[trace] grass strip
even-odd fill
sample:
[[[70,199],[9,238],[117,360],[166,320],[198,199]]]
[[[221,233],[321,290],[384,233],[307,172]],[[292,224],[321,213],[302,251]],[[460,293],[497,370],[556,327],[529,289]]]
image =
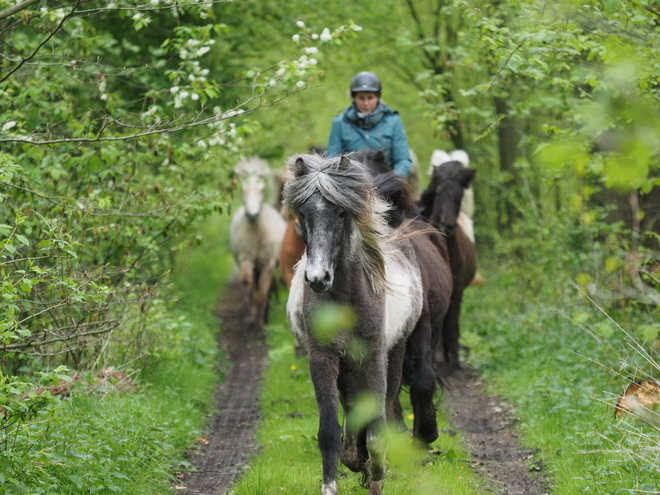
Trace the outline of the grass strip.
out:
[[[294,340],[289,328],[284,309],[286,294],[282,292],[277,303],[272,304],[271,319],[266,331],[269,347],[269,364],[264,376],[261,395],[262,421],[258,430],[260,453],[251,463],[243,478],[236,483],[231,493],[235,495],[271,495],[277,493],[295,495],[318,495],[321,484],[321,458],[317,445],[318,413],[307,358],[295,359]],[[475,477],[458,435],[453,436],[446,418],[439,413],[438,419],[441,436],[432,446],[442,452],[436,455],[417,455],[412,448],[412,439],[406,434],[391,434],[389,456],[391,464],[385,484],[385,491],[392,494],[429,495],[433,494],[470,495],[483,492],[475,491]],[[341,466],[338,480],[341,494],[362,494],[366,492],[360,485],[361,476]],[[403,406],[407,416],[411,413],[407,393],[402,393]],[[411,428],[411,418],[407,422]]]

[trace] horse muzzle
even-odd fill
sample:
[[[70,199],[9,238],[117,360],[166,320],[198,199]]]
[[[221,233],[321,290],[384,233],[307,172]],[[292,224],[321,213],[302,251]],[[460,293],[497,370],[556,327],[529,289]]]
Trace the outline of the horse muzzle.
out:
[[[246,217],[250,223],[255,223],[259,216],[259,211],[255,212],[257,213],[246,212]]]
[[[305,282],[315,293],[324,293],[329,291],[332,287],[334,278],[332,272],[327,269],[311,267],[308,266],[305,270],[304,277]]]

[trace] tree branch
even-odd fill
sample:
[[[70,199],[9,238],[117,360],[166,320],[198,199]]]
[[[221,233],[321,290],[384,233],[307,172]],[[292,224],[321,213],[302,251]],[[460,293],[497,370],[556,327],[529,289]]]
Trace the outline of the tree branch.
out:
[[[22,57],[20,62],[4,77],[0,79],[0,83],[6,81],[10,77],[25,63],[35,57],[38,52],[62,27],[67,20],[72,17],[76,9],[82,0],[77,0],[69,13],[65,15],[57,26],[35,49],[26,59]]]
[[[15,5],[6,9],[0,13],[0,20],[4,19],[13,15],[20,11],[25,9],[31,5],[41,0],[26,0],[23,2]]]

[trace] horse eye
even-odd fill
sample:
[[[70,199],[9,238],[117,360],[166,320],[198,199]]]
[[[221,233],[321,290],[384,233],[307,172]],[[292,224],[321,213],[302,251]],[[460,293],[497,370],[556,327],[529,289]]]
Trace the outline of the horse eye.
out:
[[[346,213],[343,209],[339,214],[339,218],[342,219],[346,216]]]

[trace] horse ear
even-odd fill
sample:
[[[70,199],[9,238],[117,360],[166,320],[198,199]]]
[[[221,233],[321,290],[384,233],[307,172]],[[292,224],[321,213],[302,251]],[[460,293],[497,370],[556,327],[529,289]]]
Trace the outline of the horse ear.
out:
[[[473,181],[477,171],[471,168],[463,167],[458,174],[459,182],[466,188],[470,187],[471,182]]]
[[[342,155],[339,163],[339,167],[342,168],[349,168],[351,163],[350,164],[350,160],[344,155]]]
[[[293,174],[296,179],[308,173],[309,169],[308,165],[304,161],[302,157],[298,157],[290,168],[291,173]]]

